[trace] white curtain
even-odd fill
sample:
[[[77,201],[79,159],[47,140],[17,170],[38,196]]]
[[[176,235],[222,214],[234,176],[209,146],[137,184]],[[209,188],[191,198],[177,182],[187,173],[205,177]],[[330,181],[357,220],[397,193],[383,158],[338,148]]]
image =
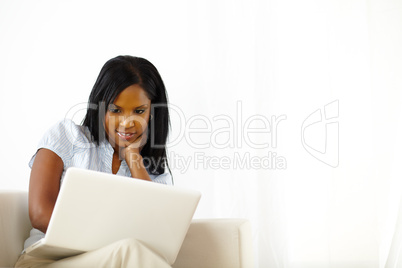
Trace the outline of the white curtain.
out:
[[[198,216],[245,217],[251,220],[254,230],[254,244],[259,267],[384,267],[394,232],[401,188],[400,178],[402,174],[398,169],[400,146],[398,131],[401,125],[402,17],[401,2],[393,1],[255,1],[251,2],[222,3],[200,2],[189,7],[192,17],[187,21],[194,27],[189,40],[196,49],[186,65],[194,72],[186,87],[193,101],[178,105],[191,115],[202,114],[212,122],[209,126],[200,116],[198,126],[188,119],[189,128],[206,128],[205,132],[191,139],[195,144],[210,140],[209,148],[195,149],[187,140],[171,150],[201,162],[196,152],[202,154],[205,166],[193,166],[185,173],[177,176],[178,184],[199,185],[205,192]],[[222,149],[212,145],[220,129],[226,126],[220,121],[214,121],[214,116],[227,115],[243,127],[235,129],[234,148],[227,146]],[[255,165],[231,167],[225,170],[225,157],[230,158],[234,166],[243,160],[255,161]],[[247,127],[261,128],[248,136],[243,134]],[[247,137],[251,143],[270,144],[262,149],[246,143]],[[220,164],[219,168],[205,162],[214,160]],[[223,142],[232,139],[221,134]],[[241,134],[242,145],[235,143]],[[253,122],[246,125],[247,119]],[[243,114],[242,123],[239,114]]]
[[[57,120],[68,117],[80,122],[90,89],[103,63],[108,59],[119,54],[130,54],[147,58],[157,66],[166,84],[171,102],[172,130],[169,146],[169,158],[176,185],[198,189],[204,193],[195,217],[247,217],[252,223],[256,267],[354,267],[385,267],[390,251],[391,256],[386,267],[392,267],[401,246],[398,216],[402,186],[399,165],[401,161],[402,110],[401,106],[402,70],[402,0],[361,0],[171,1],[0,1],[0,87],[2,99],[0,114],[2,125],[0,135],[4,148],[1,153],[0,189],[15,188],[27,189],[29,170],[26,166],[37,142],[45,130]]]

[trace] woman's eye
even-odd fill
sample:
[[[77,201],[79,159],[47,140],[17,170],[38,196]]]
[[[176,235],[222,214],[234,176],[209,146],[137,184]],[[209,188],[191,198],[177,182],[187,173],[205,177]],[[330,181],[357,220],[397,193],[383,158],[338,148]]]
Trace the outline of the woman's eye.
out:
[[[143,110],[135,110],[135,113],[140,114],[142,114],[146,111],[142,109]]]
[[[109,111],[112,113],[118,113],[121,111],[119,109],[115,108],[109,108]]]

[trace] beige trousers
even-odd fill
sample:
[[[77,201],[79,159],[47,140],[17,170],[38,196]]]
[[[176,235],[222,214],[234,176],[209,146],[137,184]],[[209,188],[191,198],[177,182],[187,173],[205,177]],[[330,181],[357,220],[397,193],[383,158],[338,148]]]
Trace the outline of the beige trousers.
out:
[[[124,239],[99,249],[71,257],[55,261],[41,258],[33,257],[26,254],[22,254],[15,265],[16,268],[46,268],[78,268],[82,267],[83,268],[116,268],[120,267],[131,268],[167,268],[171,267],[164,259],[142,244],[134,239]]]

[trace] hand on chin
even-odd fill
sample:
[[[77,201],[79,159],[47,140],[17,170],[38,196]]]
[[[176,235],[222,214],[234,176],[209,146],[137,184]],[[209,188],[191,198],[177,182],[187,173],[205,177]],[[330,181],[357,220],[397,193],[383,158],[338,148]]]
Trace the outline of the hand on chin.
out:
[[[120,154],[121,158],[128,160],[128,157],[133,157],[133,154],[139,156],[140,156],[140,154],[141,150],[146,143],[147,141],[147,136],[142,137],[144,133],[143,133],[133,142],[127,146],[121,149]]]

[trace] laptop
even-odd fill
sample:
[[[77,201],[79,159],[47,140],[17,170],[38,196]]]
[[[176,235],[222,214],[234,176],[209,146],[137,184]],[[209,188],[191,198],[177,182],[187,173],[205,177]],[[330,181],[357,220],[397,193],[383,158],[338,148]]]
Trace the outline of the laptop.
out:
[[[72,167],[67,170],[44,238],[26,249],[28,255],[52,259],[60,259],[100,248],[119,240],[127,238],[135,238],[166,259],[169,264],[173,264],[178,254],[201,196],[198,191],[180,188],[127,177]]]

